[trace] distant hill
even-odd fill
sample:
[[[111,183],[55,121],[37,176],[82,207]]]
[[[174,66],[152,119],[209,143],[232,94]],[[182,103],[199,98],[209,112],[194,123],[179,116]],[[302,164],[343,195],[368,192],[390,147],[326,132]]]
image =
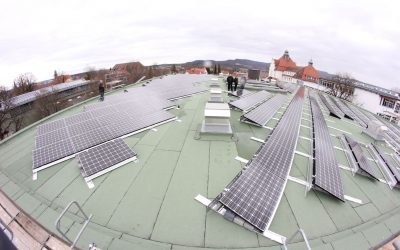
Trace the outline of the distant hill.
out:
[[[330,79],[334,76],[334,75],[324,71],[320,71],[319,69],[318,73],[319,72],[321,78]]]
[[[174,64],[177,65],[182,66],[186,68],[197,67],[204,67],[206,63],[211,63],[211,67],[213,67],[215,63],[216,64],[220,64],[222,69],[223,68],[228,68],[235,69],[240,68],[251,69],[268,70],[270,64],[268,63],[250,60],[244,59],[236,59],[232,60],[219,61],[211,60],[197,60],[180,64]],[[163,66],[169,66],[173,64],[163,64],[165,65],[160,65]]]

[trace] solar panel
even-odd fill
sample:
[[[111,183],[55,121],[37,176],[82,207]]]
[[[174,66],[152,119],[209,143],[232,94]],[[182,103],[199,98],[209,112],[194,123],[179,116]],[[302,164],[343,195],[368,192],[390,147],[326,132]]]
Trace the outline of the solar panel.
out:
[[[309,96],[313,96],[317,102],[321,110],[321,111],[325,112],[329,112],[328,108],[326,107],[325,103],[323,103],[319,95],[317,95],[315,91],[310,91],[309,94]]]
[[[395,125],[394,125],[389,122],[385,121],[385,125],[387,126],[388,130],[388,132],[389,136],[396,142],[394,143],[397,150],[398,151],[400,152],[400,132],[399,128]]]
[[[400,167],[389,154],[387,154],[378,146],[374,144],[373,145],[374,147],[383,161],[391,172],[392,174],[395,178],[397,182],[397,185],[400,185],[400,172],[399,167]]]
[[[98,122],[100,126],[109,126],[113,124],[116,124],[121,123],[131,118],[127,117],[127,114],[122,112],[116,112],[114,113],[99,117],[96,119]]]
[[[273,131],[267,142],[261,147],[253,158],[246,164],[246,170],[242,171],[227,188],[228,190],[220,195],[219,201],[228,209],[232,211],[252,225],[262,231],[268,229],[283,193],[283,191],[292,162],[297,140],[300,124],[304,94],[304,86],[297,93],[278,124]]]
[[[257,93],[240,98],[240,99],[229,103],[229,105],[239,109],[245,112],[258,105],[262,103],[268,99],[272,96],[271,94],[265,91],[259,91]]]
[[[137,133],[152,126],[175,119],[175,116],[165,111],[161,110],[162,111],[157,111],[150,114],[143,116],[135,118],[137,119],[131,118],[126,120],[122,122],[113,124],[111,133],[112,132],[115,137],[119,137],[134,133]]]
[[[60,129],[55,130],[51,131],[51,132],[36,136],[35,141],[35,146],[36,148],[40,148],[48,145],[53,144],[66,138],[68,138],[68,132],[66,128],[65,127],[61,127]]]
[[[99,122],[95,119],[90,119],[92,120],[88,120],[78,123],[72,125],[67,127],[68,131],[71,136],[74,135],[78,135],[94,129],[100,127],[100,126]]]
[[[64,119],[59,119],[61,120],[57,120],[39,125],[38,128],[37,134],[40,135],[51,132],[52,131],[57,130],[66,126],[65,121]]]
[[[336,98],[336,102],[341,110],[349,117],[354,120],[357,121],[358,124],[365,128],[366,126],[367,128],[367,123],[365,123],[365,121],[357,115],[357,113],[346,105],[343,100],[337,99]]]
[[[112,134],[108,128],[106,127],[100,127],[95,129],[94,129],[81,134],[72,136],[71,140],[76,150],[76,152],[79,152],[83,150],[97,145],[112,139],[114,138]]]
[[[331,115],[340,119],[344,117],[344,113],[333,103],[331,99],[326,97],[322,94],[321,93],[319,94],[320,98],[325,105],[328,109]]]
[[[358,166],[362,171],[359,173],[369,177],[373,178],[377,180],[380,178],[369,163],[369,161],[365,155],[362,149],[360,144],[351,138],[350,136],[343,134],[344,137],[350,148],[352,152],[352,155],[356,161]]]
[[[239,89],[236,91],[232,92],[228,92],[228,95],[231,96],[240,97],[238,98],[244,97],[248,95],[250,95],[254,93],[254,92],[249,91],[245,89]]]
[[[274,115],[285,102],[287,100],[287,96],[281,95],[275,95],[275,96],[255,108],[249,112],[241,116],[241,120],[247,122],[253,123],[260,126],[264,126]]]
[[[82,112],[84,113],[79,113],[66,118],[65,117],[65,122],[67,126],[68,126],[85,121],[92,119],[94,118],[90,112]]]
[[[129,162],[130,161],[135,159],[137,154],[131,150],[127,144],[121,139],[116,139],[90,149],[83,152],[77,155],[81,169],[81,172],[86,181],[88,181],[108,172]]]
[[[46,167],[47,164],[50,164],[56,162],[56,161],[64,158],[74,154],[75,151],[73,146],[70,140],[67,137],[67,139],[48,145],[44,147],[38,148],[34,150],[32,155],[33,159],[33,170]]]
[[[90,111],[93,117],[96,118],[103,116],[112,114],[119,111],[112,106],[107,106],[105,107],[104,107]]]
[[[194,94],[203,92],[208,91],[208,90],[202,87],[192,86],[190,87],[188,87],[180,89],[176,89],[164,91],[161,93],[160,94],[161,97],[170,100],[178,99],[180,98],[189,96]]]
[[[344,117],[349,118],[347,119],[355,120],[355,118],[353,112],[346,106],[337,98],[330,96],[330,98],[335,105],[344,113]]]
[[[335,152],[330,136],[330,133],[326,124],[323,114],[318,105],[317,101],[311,95],[310,98],[312,115],[314,148],[314,166],[315,176],[313,182],[313,184],[343,201],[344,201],[343,187],[341,181],[339,169],[339,165],[336,159]]]
[[[84,106],[84,111],[93,111],[97,109],[100,109],[106,107],[111,106],[111,103],[107,101],[102,101],[104,102],[99,102],[91,104],[88,104]],[[105,99],[108,100],[108,99],[109,98]]]

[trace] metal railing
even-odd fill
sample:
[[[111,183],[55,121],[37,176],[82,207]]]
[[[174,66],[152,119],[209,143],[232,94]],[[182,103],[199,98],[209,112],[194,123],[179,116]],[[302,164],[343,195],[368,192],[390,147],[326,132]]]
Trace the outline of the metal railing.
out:
[[[301,229],[299,229],[289,238],[285,240],[283,240],[283,246],[285,250],[288,250],[287,245],[288,244],[294,239],[296,235],[300,234],[303,239],[305,244],[306,244],[306,248],[309,250],[311,250],[311,248],[305,233],[303,230],[304,229],[299,228]]]
[[[92,214],[91,214],[88,216],[86,215],[77,201],[71,201],[62,212],[59,216],[55,222],[55,225],[58,232],[71,244],[70,247],[72,249],[74,248],[76,244],[83,232],[86,228],[92,216]],[[62,218],[68,210],[74,203],[84,217],[85,220],[83,225],[82,227],[73,241],[69,238],[67,236],[61,229],[60,227],[61,225],[61,220]]]

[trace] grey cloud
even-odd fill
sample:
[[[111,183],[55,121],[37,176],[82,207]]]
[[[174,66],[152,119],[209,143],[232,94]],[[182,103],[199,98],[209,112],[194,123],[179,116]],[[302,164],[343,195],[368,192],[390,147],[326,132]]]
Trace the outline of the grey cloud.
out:
[[[299,65],[305,65],[312,57],[317,68],[334,73],[338,71],[348,71],[361,80],[390,88],[399,84],[397,74],[400,65],[396,60],[400,55],[399,45],[400,40],[399,29],[400,17],[395,13],[396,5],[389,1],[379,5],[370,2],[326,1],[321,2],[309,1],[275,2],[255,1],[204,1],[201,5],[190,2],[170,1],[157,1],[135,2],[119,0],[112,3],[99,1],[63,1],[25,2],[26,9],[19,9],[18,3],[8,2],[4,9],[0,11],[0,70],[0,84],[8,84],[20,73],[31,71],[40,79],[50,78],[54,69],[70,73],[82,71],[88,66],[109,67],[118,62],[136,60],[142,61],[144,64],[172,62],[176,63],[199,59],[225,59],[244,58],[269,62],[272,57],[278,58],[286,48]]]

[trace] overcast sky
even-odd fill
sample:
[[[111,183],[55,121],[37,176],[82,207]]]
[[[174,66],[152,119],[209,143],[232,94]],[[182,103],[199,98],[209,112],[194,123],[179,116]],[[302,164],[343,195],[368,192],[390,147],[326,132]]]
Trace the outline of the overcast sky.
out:
[[[348,72],[358,79],[387,88],[400,87],[399,73],[400,69],[400,1],[394,1],[262,1],[148,1],[82,1],[70,0],[2,1],[0,11],[0,85],[10,86],[14,78],[23,72],[32,72],[39,81],[52,78],[54,70],[70,73],[82,72],[89,66],[110,68],[116,63],[132,61],[139,61],[146,65],[157,63],[180,63],[197,59],[209,59],[220,60],[242,58],[268,62],[281,56],[284,50],[288,49],[292,58],[299,65],[306,65],[311,57],[316,68],[332,73],[341,72]]]

